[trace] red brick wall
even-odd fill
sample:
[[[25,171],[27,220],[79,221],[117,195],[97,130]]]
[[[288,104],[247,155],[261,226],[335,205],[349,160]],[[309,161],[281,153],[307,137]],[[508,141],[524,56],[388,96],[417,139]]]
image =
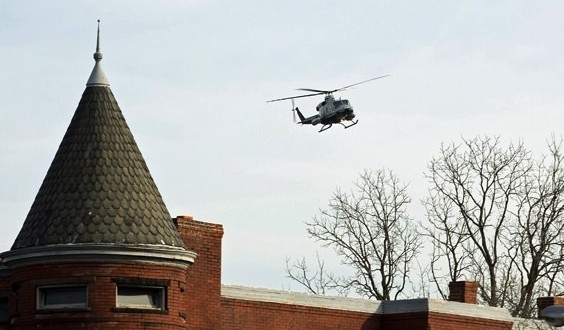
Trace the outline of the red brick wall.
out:
[[[179,233],[188,249],[198,254],[194,264],[187,269],[171,265],[149,263],[143,264],[131,262],[71,262],[21,266],[13,269],[11,275],[0,278],[0,293],[9,294],[13,323],[11,329],[47,329],[68,330],[72,329],[159,330],[285,330],[290,329],[323,330],[335,329],[366,330],[408,329],[413,330],[442,330],[453,329],[510,330],[513,323],[424,311],[404,314],[378,314],[278,303],[255,301],[221,297],[221,242],[223,234],[223,226],[194,220],[190,217],[183,216],[175,219]],[[116,302],[116,278],[136,278],[162,280],[168,281],[168,311],[164,313],[128,313],[114,309]],[[88,283],[90,310],[77,312],[36,313],[36,287],[40,285],[69,283],[69,279]]]
[[[12,329],[95,329],[137,330],[141,329],[182,330],[186,329],[186,320],[181,316],[186,309],[184,302],[186,293],[180,289],[180,284],[185,282],[186,270],[180,267],[155,263],[145,264],[107,261],[109,262],[80,262],[48,263],[37,265],[24,266],[12,269],[11,304],[13,309],[12,320]],[[167,311],[163,313],[136,313],[114,310],[116,303],[116,278],[136,278],[154,280],[168,281],[169,285],[167,291]],[[89,310],[85,311],[41,313],[36,313],[36,287],[42,285],[71,283],[76,282],[88,283],[88,290]]]
[[[223,231],[223,227],[218,224],[213,224],[194,220],[191,216],[180,216],[174,219],[178,229],[180,236],[189,250],[198,254],[193,265],[189,267],[186,277],[187,289],[187,299],[186,304],[188,329],[195,330],[215,330],[220,329],[221,313],[221,304],[220,300],[221,290],[221,254]]]
[[[380,327],[380,316],[375,314],[321,308],[296,305],[242,300],[229,298],[222,298],[222,330],[285,330],[290,329],[323,330],[345,329],[356,330],[376,330],[385,329]],[[399,328],[387,328],[390,329],[401,329]]]

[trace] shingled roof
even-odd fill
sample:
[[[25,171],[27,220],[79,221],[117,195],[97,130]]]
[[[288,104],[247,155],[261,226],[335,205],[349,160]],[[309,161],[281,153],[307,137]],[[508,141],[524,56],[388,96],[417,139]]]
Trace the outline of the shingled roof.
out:
[[[94,56],[96,64],[78,106],[20,232],[12,247],[12,251],[26,248],[57,245],[119,245],[142,246],[153,245],[185,249],[173,222],[121,111],[109,87],[109,83],[99,64],[102,57],[98,47]]]

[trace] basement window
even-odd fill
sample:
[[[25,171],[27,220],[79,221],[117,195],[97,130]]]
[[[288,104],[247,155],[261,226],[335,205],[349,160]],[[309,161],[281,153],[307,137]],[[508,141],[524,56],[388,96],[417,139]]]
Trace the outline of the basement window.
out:
[[[55,286],[43,286],[37,288],[37,310],[63,309],[84,309],[88,308],[88,300],[87,285],[59,285]]]
[[[118,284],[117,289],[117,308],[136,309],[140,309],[161,311],[165,311],[165,287],[157,286],[122,285]]]

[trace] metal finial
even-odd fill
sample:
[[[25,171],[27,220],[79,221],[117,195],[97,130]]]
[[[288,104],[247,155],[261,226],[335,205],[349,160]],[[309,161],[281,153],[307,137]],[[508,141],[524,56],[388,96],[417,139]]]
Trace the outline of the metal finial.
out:
[[[100,51],[100,21],[98,18],[97,23],[98,21],[97,36],[96,51],[94,54],[94,59],[97,61],[101,60],[102,58],[103,57],[101,52]]]
[[[97,37],[96,52],[99,52],[99,47],[100,31],[100,21],[99,19],[97,20],[98,26],[97,33]]]
[[[100,21],[98,18],[97,22],[98,22],[97,34],[96,51],[93,56],[95,60],[95,65],[89,78],[86,85],[89,86],[109,86],[108,80],[101,66],[101,61],[103,57],[100,51]]]

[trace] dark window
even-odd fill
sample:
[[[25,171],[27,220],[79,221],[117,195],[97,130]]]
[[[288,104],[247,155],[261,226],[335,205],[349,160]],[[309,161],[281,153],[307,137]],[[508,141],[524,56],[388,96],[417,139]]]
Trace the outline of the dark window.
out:
[[[341,106],[342,105],[347,105],[349,104],[348,100],[339,100],[334,102],[334,107],[337,108]]]
[[[77,308],[87,308],[88,304],[87,285],[74,285],[72,286],[52,286],[38,287],[37,294],[37,309],[54,309]]]
[[[0,323],[7,323],[9,320],[8,301],[8,298],[6,297],[0,297]]]

